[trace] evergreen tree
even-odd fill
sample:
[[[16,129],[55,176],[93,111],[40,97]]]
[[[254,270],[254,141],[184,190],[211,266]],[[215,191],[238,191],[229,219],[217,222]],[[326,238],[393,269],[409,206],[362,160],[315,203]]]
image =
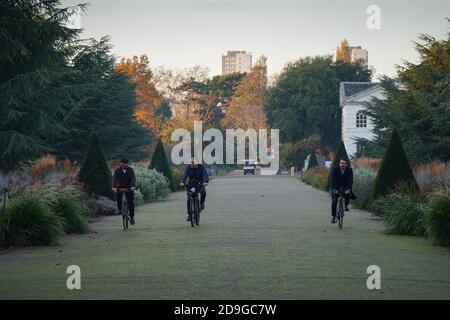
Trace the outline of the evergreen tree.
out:
[[[149,167],[149,169],[154,169],[162,174],[168,179],[170,184],[170,188],[173,193],[177,188],[173,176],[172,171],[165,152],[164,147],[161,140],[159,140],[155,148]]]
[[[0,169],[7,171],[17,168],[22,164],[35,159],[45,153],[51,152],[53,143],[66,129],[64,121],[67,114],[73,109],[77,107],[77,97],[81,95],[80,87],[71,82],[74,75],[67,64],[73,53],[74,44],[81,30],[67,28],[69,18],[74,11],[79,8],[83,9],[84,5],[66,8],[61,7],[61,0],[22,0],[20,1],[0,1],[0,149]]]
[[[77,82],[88,84],[89,88],[78,109],[72,113],[70,118],[65,122],[68,129],[64,136],[56,145],[57,155],[62,158],[68,158],[80,161],[84,158],[83,150],[87,149],[87,142],[85,138],[93,129],[97,133],[102,142],[106,159],[117,159],[123,155],[133,161],[142,160],[148,153],[143,149],[151,143],[150,132],[138,125],[133,115],[136,104],[135,85],[129,81],[128,75],[115,71],[115,58],[111,53],[111,45],[108,37],[104,37],[98,41],[92,40],[82,45],[73,60],[73,68],[78,72]]]
[[[345,146],[344,141],[340,140],[336,149],[336,150],[332,163],[329,173],[328,180],[328,189],[332,188],[331,187],[332,172],[333,168],[339,165],[341,159],[343,158],[347,160],[347,166],[351,168],[351,163],[348,156]]]
[[[385,99],[374,99],[368,104],[367,115],[374,121],[374,140],[359,139],[358,143],[364,147],[364,155],[371,157],[382,157],[387,147],[392,129],[397,129],[402,138],[402,143],[409,160],[415,162],[425,163],[438,159],[445,162],[450,160],[450,89],[450,32],[445,39],[440,40],[428,35],[420,35],[420,43],[414,43],[420,58],[418,63],[404,62],[404,66],[398,66],[396,78],[384,77],[381,82],[385,95]]]
[[[317,159],[315,152],[316,151],[313,151],[310,156],[307,169],[308,170],[312,168],[317,167],[319,165]]]
[[[84,183],[90,190],[91,194],[95,194],[109,197],[109,198],[113,199],[114,195],[112,191],[112,175],[105,158],[104,152],[98,136],[95,132],[92,132],[90,137],[88,149],[78,174],[79,180]]]
[[[415,191],[420,190],[418,186],[402,145],[399,135],[396,129],[394,129],[391,136],[387,149],[382,161],[376,177],[372,199],[374,199],[379,196],[387,193],[401,183],[406,183],[411,191]]]

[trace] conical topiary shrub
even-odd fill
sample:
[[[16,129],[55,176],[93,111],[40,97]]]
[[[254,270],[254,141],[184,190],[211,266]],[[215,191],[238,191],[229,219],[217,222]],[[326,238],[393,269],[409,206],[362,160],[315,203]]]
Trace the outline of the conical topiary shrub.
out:
[[[92,132],[90,138],[88,149],[78,174],[79,180],[84,183],[88,187],[90,192],[99,195],[105,196],[114,199],[114,195],[112,191],[112,175],[105,158],[104,152],[98,136],[95,132]]]
[[[172,170],[168,161],[163,145],[161,140],[159,140],[155,148],[149,167],[149,169],[154,169],[159,172],[163,174],[169,181],[169,186],[171,191],[173,192],[177,190],[177,188],[173,177]]]
[[[307,171],[308,170],[312,168],[317,167],[319,165],[317,159],[315,152],[313,151],[310,156],[308,163]]]
[[[374,189],[372,195],[372,200],[387,193],[400,184],[406,184],[411,191],[418,191],[419,188],[401,142],[398,132],[394,129],[391,136],[387,149],[381,163],[375,180]]]
[[[337,146],[336,150],[331,167],[329,172],[328,179],[328,189],[331,189],[331,185],[332,171],[335,166],[339,165],[340,160],[343,158],[347,159],[347,166],[351,168],[351,163],[348,156],[344,143],[341,139]]]

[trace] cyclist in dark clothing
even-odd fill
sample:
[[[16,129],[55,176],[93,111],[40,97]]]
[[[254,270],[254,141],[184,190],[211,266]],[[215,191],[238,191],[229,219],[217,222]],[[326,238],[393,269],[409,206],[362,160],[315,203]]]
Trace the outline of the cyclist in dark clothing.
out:
[[[117,190],[123,188],[129,189],[129,192],[126,193],[126,196],[129,208],[130,216],[130,222],[133,226],[135,224],[134,213],[134,191],[136,188],[136,180],[135,176],[134,171],[129,165],[128,159],[120,159],[120,167],[116,169],[113,176],[112,187],[113,191],[117,193],[117,204],[119,212],[121,211],[122,207],[122,192]]]
[[[188,188],[193,186],[197,186],[200,194],[200,206],[202,210],[205,208],[206,191],[205,186],[207,186],[209,181],[208,173],[203,165],[197,163],[195,159],[191,159],[191,164],[186,167],[184,174],[181,181],[180,186],[184,186],[188,180]]]
[[[331,223],[335,224],[336,220],[336,213],[337,205],[339,197],[339,191],[344,189],[345,195],[345,211],[349,211],[348,207],[351,197],[353,197],[352,191],[353,181],[353,169],[347,166],[347,159],[343,158],[340,161],[339,166],[334,167],[332,171],[331,187],[332,193],[332,218]]]

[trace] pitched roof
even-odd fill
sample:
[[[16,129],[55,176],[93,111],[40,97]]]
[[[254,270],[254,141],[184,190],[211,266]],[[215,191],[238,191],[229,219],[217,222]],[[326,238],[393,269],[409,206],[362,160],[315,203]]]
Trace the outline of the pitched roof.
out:
[[[362,92],[373,88],[380,85],[376,82],[341,82],[340,87],[340,102],[341,104],[348,100],[351,97]]]

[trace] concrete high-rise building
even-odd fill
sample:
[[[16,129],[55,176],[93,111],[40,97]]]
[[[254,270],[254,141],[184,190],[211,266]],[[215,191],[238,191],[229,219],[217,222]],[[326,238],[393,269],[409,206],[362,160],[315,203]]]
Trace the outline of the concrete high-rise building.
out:
[[[234,73],[250,73],[252,68],[252,55],[244,51],[227,51],[227,53],[222,55],[222,74],[224,75]]]
[[[354,63],[354,62],[358,62],[367,67],[368,65],[368,51],[360,46],[348,46],[348,43],[345,39],[342,44],[338,47],[337,48],[335,52],[334,59],[335,61],[338,60],[346,61]],[[345,52],[345,48],[347,49]]]
[[[356,46],[358,47],[349,47],[350,52],[350,56],[351,62],[359,62],[365,66],[368,66],[368,51],[364,49],[363,50],[361,46]]]

